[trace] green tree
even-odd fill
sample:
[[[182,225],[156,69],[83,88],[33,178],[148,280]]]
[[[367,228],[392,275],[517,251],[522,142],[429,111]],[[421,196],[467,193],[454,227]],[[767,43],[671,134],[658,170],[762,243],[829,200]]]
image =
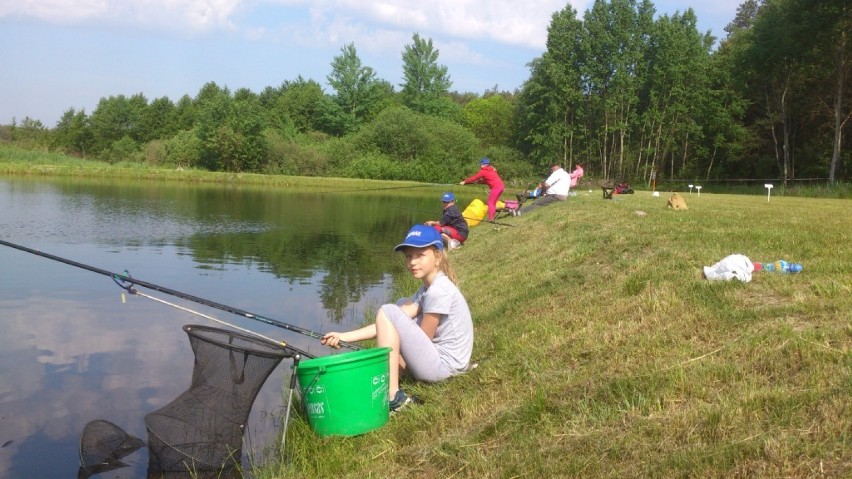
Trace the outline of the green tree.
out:
[[[586,131],[590,132],[587,142],[590,148],[589,155],[597,158],[605,177],[624,175],[629,134],[638,114],[639,91],[644,81],[646,71],[645,60],[653,26],[654,6],[647,0],[638,3],[634,0],[596,0],[591,10],[584,16],[583,25],[586,37],[583,74],[587,83],[588,98]]]
[[[724,30],[728,35],[729,38],[737,32],[750,29],[757,17],[760,8],[765,2],[765,0],[745,0],[738,8],[734,19],[725,26]]]
[[[266,139],[265,132],[267,115],[260,103],[259,96],[245,88],[239,89],[232,95],[227,88],[221,88],[212,82],[205,85],[198,94],[196,101],[199,117],[196,130],[201,143],[201,155],[202,165],[210,170],[241,171],[259,171],[264,168],[266,160]]]
[[[703,176],[707,179],[723,177],[725,175],[733,175],[740,169],[748,133],[742,122],[748,103],[742,96],[737,84],[737,77],[733,64],[734,56],[731,52],[731,42],[727,41],[709,58],[708,79],[708,94],[702,97],[699,107],[698,119],[704,124],[707,153],[705,160],[700,166],[705,172]]]
[[[335,57],[331,63],[332,71],[327,77],[329,83],[335,91],[334,100],[340,110],[342,117],[339,121],[344,132],[350,132],[356,130],[358,126],[374,116],[383,98],[387,93],[387,89],[376,77],[375,71],[371,67],[363,65],[357,54],[354,43],[350,43],[341,48],[341,54]]]
[[[647,83],[648,107],[644,114],[647,136],[650,146],[651,157],[645,160],[662,174],[667,166],[670,179],[694,169],[694,160],[697,153],[706,154],[704,147],[704,131],[702,127],[701,106],[710,100],[709,69],[710,51],[713,40],[709,34],[700,34],[697,29],[697,18],[690,8],[682,14],[664,15],[657,20],[648,56],[649,78]]]
[[[547,49],[542,57],[530,63],[531,76],[524,85],[519,97],[518,120],[521,126],[520,141],[523,149],[538,165],[547,165],[556,161],[565,162],[566,166],[573,163],[576,137],[582,130],[582,113],[584,100],[583,63],[582,50],[586,41],[585,32],[575,10],[568,4],[564,9],[553,14],[547,37]]]
[[[311,131],[329,131],[329,113],[332,109],[333,101],[324,93],[320,84],[312,80],[306,80],[300,76],[295,81],[287,82],[281,87],[282,93],[276,101],[275,108],[278,112],[278,116],[286,115],[300,133]]]
[[[449,99],[448,91],[452,84],[446,66],[438,64],[439,51],[433,47],[432,39],[422,39],[419,34],[415,33],[412,38],[412,43],[405,46],[402,54],[404,83],[401,84],[401,96],[405,105],[415,111],[431,115],[436,115],[448,117],[458,116],[459,110],[456,104]]]
[[[89,150],[93,140],[92,133],[89,126],[89,119],[84,110],[77,111],[73,108],[69,108],[63,114],[53,131],[53,147],[72,154],[80,155],[84,157]]]
[[[182,130],[175,134],[172,138],[168,139],[163,143],[166,151],[166,163],[182,168],[185,167],[189,168],[198,166],[201,162],[202,154],[202,144],[197,133],[191,130]]]
[[[513,139],[514,125],[515,105],[503,95],[492,95],[487,97],[472,100],[462,107],[463,112],[464,126],[470,130],[487,146],[509,145]]]
[[[49,131],[39,120],[26,116],[19,125],[13,117],[11,128],[11,140],[20,145],[27,148],[39,148],[48,146],[49,140]]]
[[[174,135],[178,130],[177,115],[177,111],[173,102],[167,97],[163,97],[153,100],[144,110],[140,119],[140,127],[139,140],[145,142],[157,139],[165,139]]]
[[[422,114],[401,106],[383,110],[373,122],[365,125],[355,134],[347,138],[350,148],[341,149],[344,155],[357,158],[337,158],[335,162],[342,169],[353,175],[381,179],[398,179],[445,182],[461,177],[463,170],[479,152],[479,146],[476,138],[470,131],[453,121],[444,118]]]
[[[148,105],[147,100],[141,92],[128,98],[123,95],[101,98],[90,118],[90,122],[93,138],[93,153],[99,153],[111,147],[113,143],[128,137],[135,144],[150,139],[150,135],[145,129],[145,124],[143,120]],[[124,141],[118,151],[123,152],[127,151],[129,142]],[[115,157],[116,153],[110,153],[111,157]]]
[[[830,182],[834,183],[841,164],[843,145],[843,132],[852,116],[852,99],[847,91],[852,87],[852,49],[849,45],[849,37],[852,30],[852,5],[846,0],[828,0],[817,2],[801,0],[793,0],[788,10],[792,22],[803,26],[805,32],[798,45],[803,51],[802,60],[808,67],[809,74],[804,86],[804,97],[812,100],[806,111],[818,118],[826,118],[824,128],[831,131],[831,159],[827,167]],[[819,158],[807,158],[813,163],[819,163]],[[816,92],[816,95],[808,95],[808,92]],[[828,109],[821,105],[832,105]]]
[[[852,12],[848,3],[842,0],[815,2],[811,0],[771,0],[760,4],[751,28],[738,30],[723,44],[731,51],[742,96],[748,100],[750,105],[744,116],[744,123],[750,134],[744,155],[752,164],[752,170],[761,175],[780,175],[785,183],[803,174],[818,176],[827,174],[830,181],[835,181],[838,171],[843,171],[844,149],[849,144],[843,134],[852,110],[852,102],[846,93],[852,85],[851,65],[847,34],[852,28]]]
[[[175,106],[174,118],[176,131],[189,130],[193,129],[198,119],[198,113],[195,102],[187,93],[180,98]]]
[[[265,113],[261,107],[257,96],[253,94],[248,94],[244,91],[238,89],[227,124],[235,134],[237,145],[237,150],[232,157],[223,157],[229,171],[260,171],[264,168],[266,159]]]
[[[197,118],[195,131],[199,138],[201,145],[201,162],[200,166],[215,171],[223,168],[222,158],[224,141],[220,137],[219,129],[227,123],[231,110],[231,95],[229,89],[220,87],[214,82],[209,82],[201,88],[194,101],[194,108],[197,113]]]

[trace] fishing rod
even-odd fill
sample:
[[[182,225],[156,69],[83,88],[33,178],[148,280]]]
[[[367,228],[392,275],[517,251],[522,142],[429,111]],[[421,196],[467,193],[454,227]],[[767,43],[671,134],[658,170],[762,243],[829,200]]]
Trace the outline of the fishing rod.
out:
[[[119,274],[40,251],[0,239],[0,244],[29,253],[110,277],[123,288],[127,289],[124,285],[131,287],[135,285],[194,302],[260,322],[317,339],[322,339],[323,335],[317,332],[269,318],[237,308],[209,300],[168,288],[152,283],[133,278],[128,275]],[[363,347],[341,340],[340,345],[353,350],[359,350]]]
[[[115,283],[132,294],[137,295],[175,308],[204,318],[217,323],[256,337],[264,340],[284,349],[290,349],[296,353],[308,358],[313,358],[313,356],[306,352],[288,344],[284,341],[280,341],[267,336],[233,324],[194,310],[138,291],[129,284],[124,284],[120,283],[114,278]]]
[[[494,221],[494,220],[481,219],[473,218],[462,215],[465,220],[485,222],[500,226],[515,227],[516,225]],[[435,212],[431,210],[420,209],[403,207],[390,205],[389,204],[388,208],[392,208],[401,210],[426,213],[435,214]]]
[[[333,190],[328,193],[341,193],[364,192],[368,192],[388,190],[420,188],[433,187],[459,186],[454,184],[449,184],[427,183],[429,184],[424,184],[405,186],[382,187],[378,188],[351,189],[349,190]]]

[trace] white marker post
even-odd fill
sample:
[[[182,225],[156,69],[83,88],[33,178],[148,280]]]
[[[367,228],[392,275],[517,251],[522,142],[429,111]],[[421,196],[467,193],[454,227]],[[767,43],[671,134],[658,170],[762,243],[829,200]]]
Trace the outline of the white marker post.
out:
[[[689,192],[691,195],[692,191],[692,190],[694,186],[693,184],[689,184],[688,186],[690,191]]]
[[[702,188],[702,186],[696,185],[695,187],[697,191],[699,198],[700,196],[700,191]]]
[[[774,187],[773,184],[766,184],[764,185],[767,190],[767,202],[769,202],[771,194],[771,189]]]

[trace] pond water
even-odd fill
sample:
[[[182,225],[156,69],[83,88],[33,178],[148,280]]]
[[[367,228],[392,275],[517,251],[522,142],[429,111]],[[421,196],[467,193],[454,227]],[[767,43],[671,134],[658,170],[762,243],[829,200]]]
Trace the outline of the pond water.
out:
[[[352,328],[361,324],[368,313],[387,300],[394,274],[403,272],[401,259],[390,251],[413,223],[440,216],[439,190],[420,189],[416,195],[383,191],[352,193],[324,193],[286,188],[66,179],[0,178],[0,239],[114,273],[129,272],[134,278],[315,331]],[[88,421],[106,419],[138,438],[146,439],[144,415],[168,403],[189,387],[194,358],[182,326],[188,324],[222,327],[195,315],[142,297],[127,295],[105,275],[0,245],[0,458],[0,477],[68,478],[77,475],[80,435]],[[290,359],[285,359],[274,371],[254,402],[244,453],[261,450],[274,441],[277,418],[282,411],[282,381],[289,373]],[[315,339],[144,289],[149,294],[288,343],[315,355],[329,354]],[[101,475],[116,478],[145,477],[148,453],[144,448],[123,460],[130,466]]]

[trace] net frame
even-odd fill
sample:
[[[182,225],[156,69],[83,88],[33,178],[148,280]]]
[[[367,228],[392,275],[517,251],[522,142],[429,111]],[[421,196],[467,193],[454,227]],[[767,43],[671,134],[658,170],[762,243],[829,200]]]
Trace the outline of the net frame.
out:
[[[294,357],[295,351],[285,346],[241,333],[207,326],[187,325],[182,328],[188,335],[195,358],[191,387],[165,406],[146,415],[145,422],[148,434],[149,472],[191,472],[232,469],[241,465],[242,441],[251,407],[261,387],[271,373],[285,357]]]

